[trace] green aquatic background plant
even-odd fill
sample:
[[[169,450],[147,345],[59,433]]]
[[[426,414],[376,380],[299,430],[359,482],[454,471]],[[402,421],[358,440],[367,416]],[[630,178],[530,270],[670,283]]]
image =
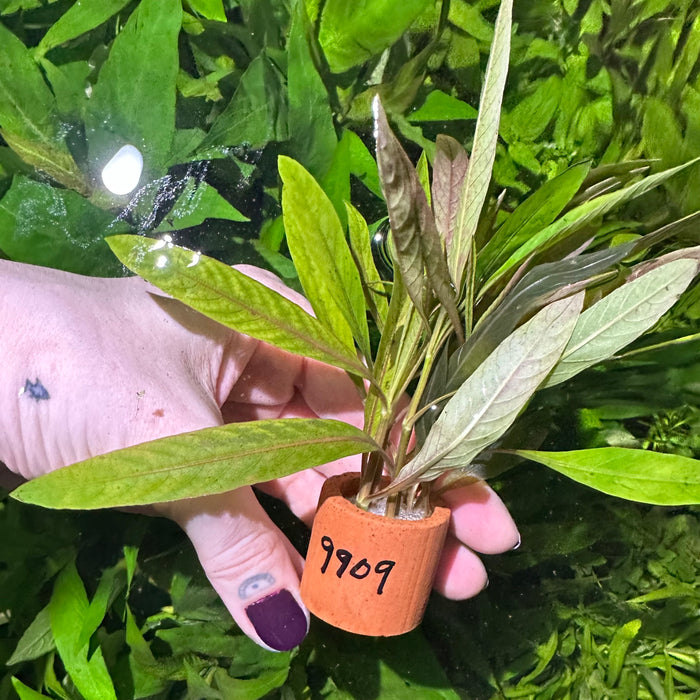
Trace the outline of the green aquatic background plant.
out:
[[[0,127],[6,146],[0,149],[0,247],[12,258],[97,274],[121,273],[103,240],[106,234],[171,232],[171,240],[230,263],[243,260],[272,267],[294,286],[300,284],[287,257],[276,168],[278,154],[292,155],[321,184],[342,224],[363,223],[341,204],[352,198],[367,222],[382,216],[380,177],[372,156],[370,96],[378,93],[415,162],[422,148],[435,168],[437,133],[446,130],[474,151],[474,116],[498,3],[404,3],[400,13],[375,2],[354,14],[341,2],[289,6],[284,2],[174,4],[2,2],[0,60],[14,67],[0,78]],[[10,671],[53,696],[73,696],[76,688],[58,681],[114,683],[117,696],[261,697],[271,691],[279,696],[400,697],[408,685],[426,697],[574,696],[663,697],[697,692],[697,606],[690,590],[697,579],[697,554],[690,549],[698,511],[669,512],[603,500],[531,465],[504,474],[498,483],[524,532],[525,545],[513,559],[493,562],[492,587],[479,600],[459,606],[435,600],[421,635],[371,647],[318,625],[299,653],[272,658],[237,636],[185,554],[175,561],[183,543],[166,526],[135,520],[121,543],[100,517],[31,514],[7,500],[2,512],[9,536],[3,552],[2,606],[12,613],[3,626],[8,657],[23,636]],[[656,189],[665,176],[639,179],[645,161],[619,166],[616,161],[669,154],[659,170],[694,158],[692,103],[697,59],[694,3],[515,3],[516,24],[494,172],[495,187],[507,187],[500,214],[491,209],[475,239],[484,252],[487,230],[510,230],[512,245],[489,250],[478,273],[492,277],[526,240],[537,194],[570,221],[585,212],[581,243],[594,238],[598,251],[628,243],[632,262],[643,260],[641,234],[651,234],[655,253],[697,243],[693,216],[673,222],[693,210],[692,165]],[[694,414],[697,287],[647,336],[620,359],[538,394],[521,420],[554,451],[656,447],[686,457],[698,457],[690,434],[673,416]],[[134,203],[107,196],[96,179],[102,159],[127,139],[144,148],[147,185]],[[56,612],[69,600],[84,622],[80,633],[43,609],[52,590]],[[55,531],[59,516],[65,545],[44,561],[43,533]],[[418,676],[400,660],[419,654],[427,661]],[[156,574],[148,561],[160,551],[169,564]],[[34,584],[27,581],[26,559],[41,563]],[[30,532],[37,532],[32,549],[13,549]],[[110,546],[98,557],[94,543],[109,533]],[[653,128],[655,111],[675,128]],[[68,565],[76,555],[84,583]],[[600,527],[600,512],[610,514],[610,529]],[[431,660],[436,652],[450,678]],[[18,601],[16,590],[37,592]],[[134,83],[134,72],[154,79]],[[75,545],[76,531],[91,533]],[[133,110],[148,100],[154,110]],[[449,621],[449,635],[436,632]]]

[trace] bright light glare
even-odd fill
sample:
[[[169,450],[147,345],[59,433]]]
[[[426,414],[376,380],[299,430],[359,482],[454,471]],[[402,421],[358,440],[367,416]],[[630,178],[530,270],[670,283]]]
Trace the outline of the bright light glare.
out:
[[[143,157],[139,150],[133,146],[128,144],[120,148],[102,170],[102,179],[105,186],[112,193],[118,195],[126,195],[133,191],[137,186],[143,170]]]

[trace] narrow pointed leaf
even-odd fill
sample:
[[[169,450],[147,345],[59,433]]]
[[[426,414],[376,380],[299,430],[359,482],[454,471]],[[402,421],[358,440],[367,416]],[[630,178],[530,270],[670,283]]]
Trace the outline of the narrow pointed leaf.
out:
[[[11,679],[12,685],[20,700],[43,700],[51,697],[40,693],[26,685],[16,677],[12,675]]]
[[[462,191],[469,163],[469,159],[465,150],[457,140],[441,133],[436,140],[436,146],[433,171],[432,192],[433,206],[437,229],[449,250],[453,235]]]
[[[639,632],[642,626],[642,620],[635,619],[628,622],[616,630],[611,640],[609,649],[608,662],[608,667],[606,675],[606,685],[611,688],[615,687],[622,671],[629,647]]]
[[[635,254],[648,250],[652,246],[658,245],[672,237],[679,236],[687,230],[691,230],[696,227],[700,218],[700,211],[697,211],[682,218],[665,225],[658,229],[644,235],[636,240],[633,252]]]
[[[635,266],[628,279],[629,283],[634,280],[653,270],[666,265],[671,262],[682,259],[693,259],[700,262],[700,246],[694,246],[673,251],[661,256],[643,262]]]
[[[27,47],[9,30],[0,23],[0,133],[7,143],[27,164],[40,169],[65,186],[81,192],[86,192],[86,184],[65,143],[54,97]]]
[[[73,563],[69,563],[61,572],[57,578],[49,605],[50,621],[53,634],[62,662],[76,687],[84,698],[98,698],[106,700],[116,699],[115,690],[102,654],[102,650],[99,646],[94,653],[90,653],[89,641],[84,643],[79,639],[83,622],[89,611],[89,603],[82,581]]]
[[[420,452],[402,471],[390,488],[419,477],[424,479],[435,478],[444,470],[456,468],[466,469],[477,454],[504,434],[556,363],[570,336],[583,303],[583,292],[575,296],[552,303],[509,336],[479,367],[459,389],[448,403],[428,435]]]
[[[361,279],[367,302],[380,332],[382,332],[388,311],[387,294],[382,280],[378,272],[373,258],[370,241],[370,233],[365,219],[355,207],[346,201],[346,207],[348,219],[348,229],[350,245]]]
[[[559,362],[546,382],[546,386],[553,386],[568,379],[583,370],[609,357],[648,330],[676,301],[698,272],[698,261],[691,259],[682,259],[670,262],[645,274],[638,278],[621,286],[582,313]]]
[[[352,173],[365,187],[379,198],[383,198],[375,158],[361,139],[353,132],[348,130],[344,132],[343,139],[347,139],[349,147],[350,168]]]
[[[212,186],[205,182],[196,183],[195,178],[189,178],[185,187],[174,206],[156,230],[161,231],[169,231],[198,226],[208,219],[223,219],[233,221],[249,221],[249,219],[236,209]]]
[[[391,130],[379,99],[375,98],[374,104],[377,159],[382,187],[387,205],[396,255],[396,262],[402,274],[405,286],[416,308],[427,317],[426,296],[432,291],[446,310],[457,332],[461,334],[461,322],[458,310],[455,291],[450,278],[444,251],[425,192],[413,165]]]
[[[480,320],[467,342],[456,351],[450,362],[450,381],[445,391],[455,391],[497,345],[525,318],[549,301],[553,301],[552,295],[570,295],[584,287],[593,278],[610,269],[630,254],[634,243],[630,242],[616,247],[554,262],[538,265],[524,275],[502,302],[491,312]]]
[[[642,195],[698,161],[699,158],[684,164],[647,177],[620,190],[602,195],[586,202],[571,210],[535,235],[532,236],[511,255],[492,276],[482,291],[484,291],[534,252],[541,252],[570,234],[580,230],[617,207]]]
[[[76,38],[102,24],[128,4],[129,0],[84,0],[69,7],[50,28],[42,39],[37,48],[37,56],[42,56],[52,49]]]
[[[331,71],[335,73],[342,73],[362,63],[368,62],[372,56],[379,54],[393,45],[404,33],[415,19],[431,4],[430,0],[406,0],[398,4],[395,0],[356,0],[352,3],[345,0],[327,0],[322,3],[307,3],[307,7],[316,7],[320,12],[318,34],[318,40]]]
[[[53,508],[86,509],[150,504],[219,493],[281,477],[344,457],[378,448],[366,433],[348,424],[333,420],[311,419],[277,419],[233,424],[172,436],[101,455],[55,471],[24,484],[11,493],[19,501]]]
[[[429,207],[432,207],[432,196],[430,184],[430,176],[428,158],[425,150],[423,150],[420,156],[415,168],[418,179],[425,194],[427,202]]]
[[[261,148],[271,141],[285,141],[288,137],[288,108],[284,78],[277,66],[263,51],[248,64],[229,103],[214,121],[207,135],[200,146],[205,149],[214,146],[232,146],[243,143],[253,148]]]
[[[218,261],[159,240],[129,235],[120,235],[107,238],[111,248],[124,265],[168,294],[224,325],[297,355],[311,357],[365,377],[367,371],[354,352],[341,342],[320,322],[297,305],[259,282]]]
[[[458,289],[461,288],[467,261],[471,253],[472,242],[479,220],[490,182],[497,144],[501,106],[509,62],[511,34],[512,0],[502,0],[495,25],[494,35],[484,81],[469,168],[465,180],[454,235],[449,253],[450,271]]]
[[[86,129],[89,145],[89,155],[100,168],[113,156],[119,146],[129,142],[143,153],[145,170],[162,173],[167,165],[175,131],[176,87],[179,62],[178,42],[183,16],[182,3],[178,0],[141,0],[113,41],[107,58],[101,68],[90,99],[87,104]]]
[[[11,656],[6,663],[9,666],[39,658],[55,649],[55,642],[51,630],[49,612],[48,606],[40,611],[29,625],[24,631],[16,647]]]
[[[691,458],[670,454],[624,448],[610,447],[564,452],[548,452],[523,450],[517,451],[518,455],[549,467],[574,480],[610,495],[630,500],[659,505],[688,505],[700,503],[700,461]]]
[[[427,406],[440,397],[453,393],[506,337],[527,317],[548,303],[573,294],[587,287],[593,280],[629,255],[635,242],[630,242],[616,247],[555,262],[537,265],[523,276],[498,306],[482,318],[467,341],[454,352],[439,375],[434,371],[424,397],[423,405]],[[437,410],[424,412],[419,425],[423,437],[440,415],[441,406],[437,406]]]
[[[513,211],[478,254],[477,273],[480,278],[485,278],[518,248],[551,223],[571,200],[581,186],[590,170],[590,163],[582,163],[569,168],[561,174],[545,183]]]
[[[382,189],[387,205],[392,235],[396,253],[396,263],[401,271],[404,285],[415,306],[421,313],[426,314],[425,303],[426,291],[424,269],[424,262],[421,246],[420,230],[422,215],[424,219],[429,218],[427,201],[412,164],[396,139],[390,128],[384,111],[379,100],[374,98],[377,163]],[[433,229],[433,236],[438,233]]]
[[[226,11],[223,0],[188,0],[189,7],[197,13],[207,19],[227,23]]]
[[[359,275],[343,232],[340,220],[332,203],[315,179],[297,162],[281,155],[278,162],[280,175],[283,183],[282,198],[283,217],[287,242],[304,291],[320,321],[333,330],[350,352],[354,349],[353,338],[364,355],[370,357],[369,339],[363,290]]]
[[[310,49],[310,41],[313,41],[313,30],[306,14],[306,5],[302,1],[294,4],[286,48],[289,145],[290,153],[303,162],[307,169],[316,177],[321,178],[329,169],[337,141],[327,90],[321,77],[317,71]]]

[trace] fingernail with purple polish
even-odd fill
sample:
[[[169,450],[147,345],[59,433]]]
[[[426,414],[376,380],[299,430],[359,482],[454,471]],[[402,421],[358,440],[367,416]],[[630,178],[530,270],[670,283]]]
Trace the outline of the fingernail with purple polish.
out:
[[[303,611],[291,593],[287,589],[282,589],[255,602],[245,608],[245,612],[262,641],[269,647],[278,651],[284,651],[291,650],[303,640],[308,630],[308,621]]]

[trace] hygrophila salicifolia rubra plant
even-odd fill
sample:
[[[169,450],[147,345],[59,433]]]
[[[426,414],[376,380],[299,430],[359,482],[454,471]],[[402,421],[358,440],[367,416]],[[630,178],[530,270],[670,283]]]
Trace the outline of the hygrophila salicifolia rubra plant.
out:
[[[611,356],[652,327],[692,282],[700,267],[700,246],[662,254],[664,244],[684,220],[619,245],[610,245],[600,225],[605,214],[672,177],[682,166],[641,178],[636,162],[605,179],[586,162],[573,166],[545,184],[509,214],[487,198],[497,142],[500,107],[508,64],[512,2],[501,3],[470,156],[453,137],[438,136],[432,156],[432,182],[424,158],[416,169],[393,134],[378,98],[374,103],[377,165],[391,228],[385,250],[393,268],[391,279],[383,279],[373,261],[370,228],[358,210],[346,203],[347,230],[323,189],[301,165],[286,156],[278,159],[287,245],[314,315],[242,273],[198,253],[175,246],[167,236],[159,239],[122,235],[108,239],[113,251],[126,266],[174,297],[227,326],[295,354],[329,363],[350,373],[365,404],[364,430],[336,421],[317,419],[281,419],[229,425],[172,437],[107,454],[47,475],[14,492],[22,500],[58,507],[89,508],[147,503],[220,492],[278,477],[351,454],[364,453],[358,504],[363,508],[380,496],[387,496],[386,513],[392,516],[401,504],[426,508],[432,491],[488,474],[488,452],[513,428],[537,390],[552,387]],[[619,448],[604,448],[558,453],[523,450],[519,453],[606,492],[654,503],[700,502],[700,480],[695,459]],[[402,426],[397,444],[390,435],[397,421]],[[382,471],[390,476],[389,486],[379,485]],[[109,462],[109,469],[93,469],[95,461]],[[103,474],[97,484],[90,475]]]

